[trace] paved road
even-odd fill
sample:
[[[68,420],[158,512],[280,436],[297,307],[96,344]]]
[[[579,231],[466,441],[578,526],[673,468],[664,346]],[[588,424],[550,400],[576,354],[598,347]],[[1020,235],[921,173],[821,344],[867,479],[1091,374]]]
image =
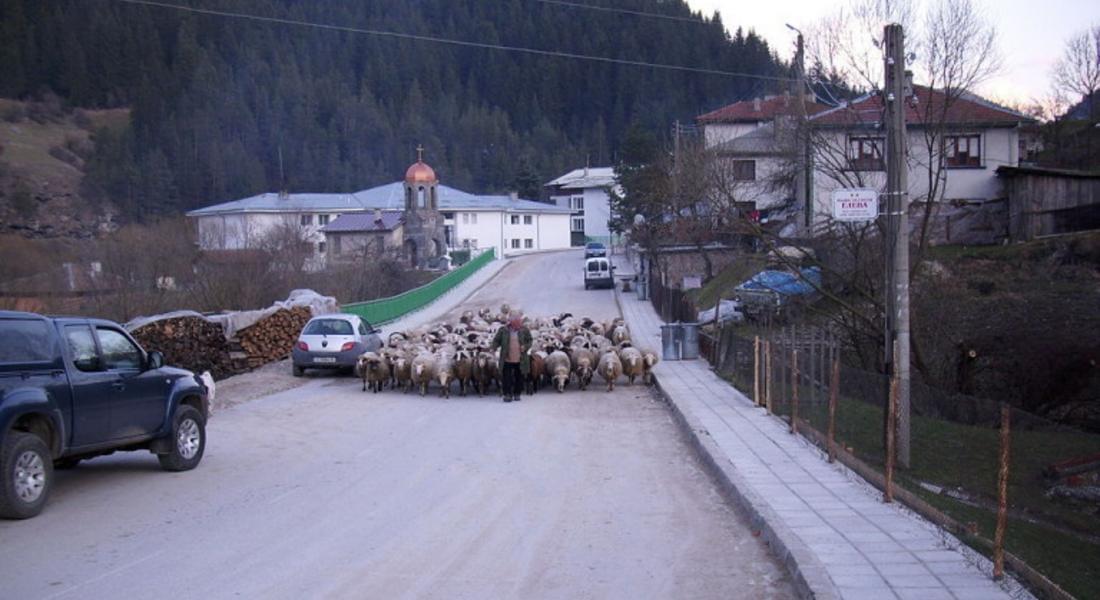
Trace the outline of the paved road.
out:
[[[209,425],[210,445],[202,466],[190,473],[164,474],[149,454],[122,454],[95,459],[59,476],[45,513],[30,521],[0,522],[0,598],[310,598],[787,598],[793,591],[783,571],[741,519],[726,506],[679,437],[666,407],[644,388],[623,386],[614,393],[545,393],[508,405],[495,398],[423,398],[392,393],[364,394],[351,378],[311,379],[305,386],[247,402],[217,414]],[[530,314],[567,310],[603,317],[618,312],[610,292],[582,290],[579,253],[533,256],[514,262],[469,301],[468,306],[517,302]]]

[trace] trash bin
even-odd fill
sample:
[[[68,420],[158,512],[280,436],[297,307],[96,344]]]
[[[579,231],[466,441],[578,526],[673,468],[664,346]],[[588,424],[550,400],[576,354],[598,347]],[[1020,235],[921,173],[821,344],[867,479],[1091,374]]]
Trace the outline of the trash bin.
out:
[[[637,299],[641,301],[648,300],[648,282],[643,278],[639,278],[636,283],[636,287]]]
[[[693,360],[699,358],[700,353],[699,338],[699,323],[681,323],[681,346],[680,351],[682,360]]]
[[[681,328],[679,323],[668,323],[661,326],[662,352],[662,358],[667,361],[672,360],[680,360],[680,348]]]

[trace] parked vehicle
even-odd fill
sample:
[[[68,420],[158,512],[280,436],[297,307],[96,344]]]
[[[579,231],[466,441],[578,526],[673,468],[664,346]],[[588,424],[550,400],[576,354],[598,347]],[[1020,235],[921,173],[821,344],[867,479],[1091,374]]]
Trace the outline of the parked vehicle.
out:
[[[821,284],[821,271],[818,266],[801,268],[798,272],[774,270],[763,270],[736,287],[737,299],[746,317],[755,320],[784,317],[790,306],[794,300],[813,301]]]
[[[292,350],[292,371],[294,376],[302,376],[306,368],[321,369],[354,369],[359,356],[365,352],[379,350],[383,344],[378,334],[380,330],[373,328],[367,321],[356,315],[350,314],[329,314],[312,318],[303,329],[295,346]]]
[[[611,288],[614,286],[613,275],[615,268],[607,258],[590,258],[585,261],[584,274],[584,285],[586,290],[596,287],[604,287]]]
[[[148,450],[157,455],[163,469],[183,472],[197,467],[205,451],[209,391],[201,378],[186,370],[165,366],[162,354],[143,350],[119,324],[105,320],[77,318],[48,318],[32,313],[0,311],[0,518],[31,518],[42,511],[52,487],[54,468],[71,468],[84,459],[119,451]]]
[[[585,245],[585,257],[586,259],[594,257],[607,257],[607,250],[603,243],[597,242],[590,242]]]

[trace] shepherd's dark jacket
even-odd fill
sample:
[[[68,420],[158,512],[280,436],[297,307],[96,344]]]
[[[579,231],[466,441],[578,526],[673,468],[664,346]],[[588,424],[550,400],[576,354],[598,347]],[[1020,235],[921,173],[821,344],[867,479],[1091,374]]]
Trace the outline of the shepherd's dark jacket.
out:
[[[520,350],[520,364],[521,372],[526,376],[530,371],[530,358],[528,353],[533,343],[532,335],[527,327],[521,327],[518,332],[519,336]],[[491,349],[495,350],[500,349],[499,360],[499,368],[501,373],[503,373],[508,342],[508,338],[510,334],[510,328],[506,326],[498,330],[491,344]]]

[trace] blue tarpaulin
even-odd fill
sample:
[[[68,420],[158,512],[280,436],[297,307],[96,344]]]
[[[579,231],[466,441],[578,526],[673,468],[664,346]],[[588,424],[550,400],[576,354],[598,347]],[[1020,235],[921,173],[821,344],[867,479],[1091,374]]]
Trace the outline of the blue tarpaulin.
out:
[[[754,291],[760,290],[771,291],[783,296],[812,295],[821,284],[821,272],[818,266],[801,268],[800,275],[789,271],[767,270],[758,273],[748,280],[738,286],[736,289]]]

